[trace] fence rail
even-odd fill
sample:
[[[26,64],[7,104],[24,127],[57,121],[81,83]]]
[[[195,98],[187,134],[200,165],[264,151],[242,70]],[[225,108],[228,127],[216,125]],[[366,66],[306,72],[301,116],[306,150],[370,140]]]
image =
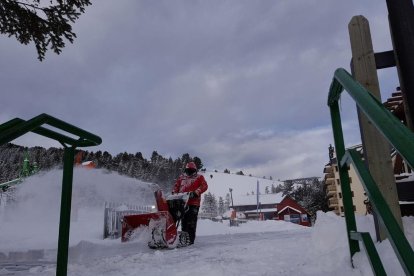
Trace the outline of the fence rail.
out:
[[[104,239],[108,238],[112,239],[116,239],[120,237],[122,228],[122,220],[124,216],[128,215],[148,213],[155,211],[155,207],[150,205],[135,205],[126,203],[105,202],[104,213],[104,224],[103,237]]]
[[[345,213],[345,217],[351,258],[356,252],[360,251],[359,245],[359,241],[363,242],[373,270],[376,275],[385,275],[382,264],[371,238],[368,233],[361,233],[357,231],[354,212],[348,172],[348,167],[352,162],[364,188],[368,197],[373,206],[375,212],[378,216],[379,220],[384,226],[393,249],[396,254],[401,265],[407,275],[414,275],[414,253],[413,251],[371,175],[364,165],[360,156],[356,151],[352,149],[345,151],[345,148],[338,102],[341,94],[345,89],[354,100],[360,109],[380,132],[412,168],[414,164],[414,134],[407,128],[390,112],[367,90],[359,83],[353,79],[351,75],[343,69],[339,67],[335,72],[330,88],[328,98],[328,105],[330,109],[333,133],[337,155],[340,179]]]

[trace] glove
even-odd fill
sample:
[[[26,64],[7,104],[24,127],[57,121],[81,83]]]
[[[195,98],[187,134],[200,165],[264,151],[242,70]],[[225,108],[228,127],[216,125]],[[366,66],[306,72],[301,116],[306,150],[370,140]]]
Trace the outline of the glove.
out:
[[[194,192],[190,192],[189,194],[189,198],[191,199],[194,198],[198,198],[198,194],[197,193],[193,191]]]

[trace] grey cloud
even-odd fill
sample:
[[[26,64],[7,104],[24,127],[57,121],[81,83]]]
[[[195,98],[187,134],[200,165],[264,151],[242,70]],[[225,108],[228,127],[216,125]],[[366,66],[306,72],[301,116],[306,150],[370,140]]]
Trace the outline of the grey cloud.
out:
[[[78,37],[73,44],[68,44],[59,57],[49,51],[44,62],[38,63],[33,45],[21,46],[10,38],[0,37],[0,62],[3,66],[0,76],[3,90],[2,108],[0,115],[2,121],[16,117],[29,118],[45,112],[98,134],[103,137],[103,144],[97,148],[115,153],[125,151],[134,152],[141,151],[148,157],[153,150],[175,158],[186,152],[200,157],[207,166],[247,170],[254,174],[264,174],[282,178],[320,174],[326,158],[325,150],[331,142],[329,111],[326,102],[329,85],[336,67],[348,67],[350,59],[347,25],[353,15],[364,14],[368,19],[373,18],[371,26],[376,48],[386,50],[389,46],[385,3],[354,1],[287,1],[101,1],[95,1],[74,27]],[[342,108],[344,122],[356,120],[354,105],[345,99]],[[383,72],[380,79],[386,87],[394,87],[395,77],[389,72]],[[358,141],[352,133],[350,141]]]

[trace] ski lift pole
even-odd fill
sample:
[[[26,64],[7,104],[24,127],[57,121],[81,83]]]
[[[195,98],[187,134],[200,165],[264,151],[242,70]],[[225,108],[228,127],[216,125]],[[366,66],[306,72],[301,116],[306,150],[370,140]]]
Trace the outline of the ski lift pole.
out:
[[[233,189],[231,188],[229,188],[229,190],[231,198],[231,205],[234,210],[234,208],[233,200],[232,193]]]
[[[259,217],[259,203],[260,205],[259,200],[259,182],[257,179],[257,187],[256,191],[257,207],[257,213],[256,211],[258,219],[259,220],[260,220]]]

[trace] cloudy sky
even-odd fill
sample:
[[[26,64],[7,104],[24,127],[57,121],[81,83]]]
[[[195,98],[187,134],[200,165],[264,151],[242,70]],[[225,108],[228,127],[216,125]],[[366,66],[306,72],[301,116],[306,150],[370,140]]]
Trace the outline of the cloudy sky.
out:
[[[126,151],[131,153],[140,152],[148,159],[154,149],[161,155],[175,159],[185,153],[200,157],[207,169],[219,169],[241,170],[248,174],[284,179],[321,175],[328,158],[328,147],[333,141],[327,102],[328,89],[335,69],[339,67],[349,68],[351,53],[347,26],[353,15],[363,15],[369,20],[375,52],[392,50],[385,1],[361,0],[344,1],[320,0],[241,0],[177,1],[165,0],[121,1],[99,0],[92,3],[73,27],[78,36],[73,45],[68,43],[60,56],[48,51],[45,61],[39,62],[33,45],[22,46],[13,38],[0,35],[0,77],[1,87],[0,124],[16,117],[29,119],[42,113],[47,113],[98,135],[104,140],[101,145],[87,150],[105,150],[113,154]],[[344,94],[341,105],[346,144],[351,145],[360,141],[354,104]],[[398,87],[395,69],[387,69],[379,72],[383,101]],[[54,142],[36,135],[27,135],[13,142],[23,145],[60,146]]]

